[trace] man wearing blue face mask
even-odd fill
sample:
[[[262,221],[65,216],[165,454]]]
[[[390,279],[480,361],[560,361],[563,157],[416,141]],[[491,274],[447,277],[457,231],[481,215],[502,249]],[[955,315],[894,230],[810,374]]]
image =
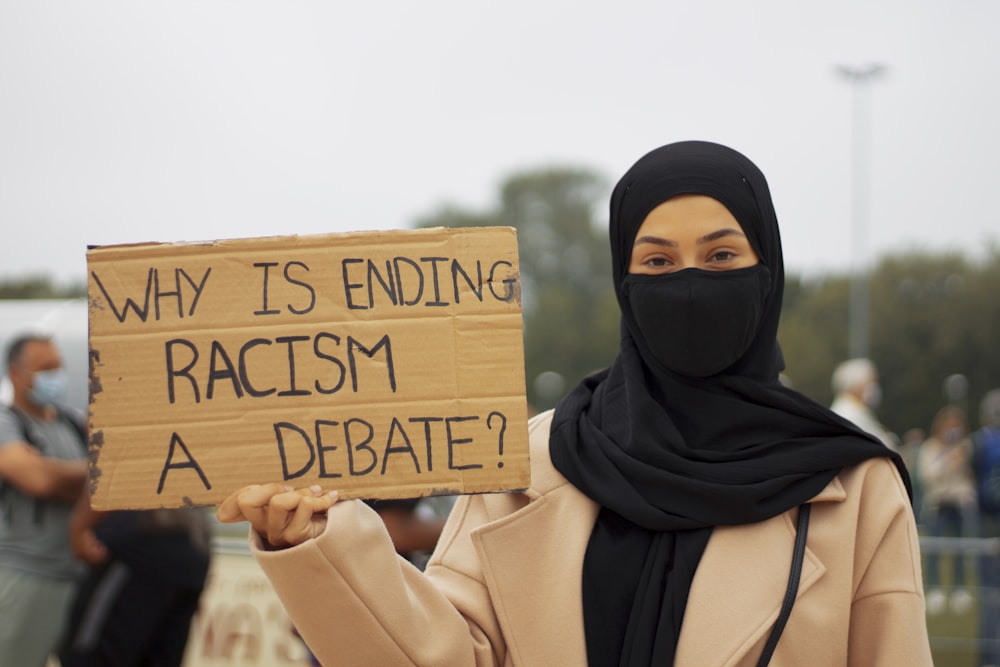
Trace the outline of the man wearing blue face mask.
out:
[[[50,338],[29,334],[13,340],[8,349],[8,373],[13,389],[13,405],[0,407],[0,620],[0,665],[42,666],[55,650],[63,632],[67,610],[81,566],[74,557],[69,544],[68,521],[73,505],[83,490],[87,472],[83,423],[58,405],[68,384],[58,349]]]

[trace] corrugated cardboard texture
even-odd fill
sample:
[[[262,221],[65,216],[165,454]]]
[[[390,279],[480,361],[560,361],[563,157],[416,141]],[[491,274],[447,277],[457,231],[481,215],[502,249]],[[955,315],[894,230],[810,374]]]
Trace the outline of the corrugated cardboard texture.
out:
[[[97,247],[88,251],[91,373],[90,398],[92,504],[99,509],[144,508],[215,504],[245,485],[278,481],[296,487],[318,484],[348,497],[394,498],[521,489],[529,485],[520,287],[515,230],[508,228],[439,229],[228,240],[197,244],[145,244]]]

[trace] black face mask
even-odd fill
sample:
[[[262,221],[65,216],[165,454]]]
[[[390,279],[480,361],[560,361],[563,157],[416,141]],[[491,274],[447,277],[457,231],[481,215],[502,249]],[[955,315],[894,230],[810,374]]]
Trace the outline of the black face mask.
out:
[[[706,377],[720,373],[734,364],[748,349],[757,331],[770,281],[770,273],[762,263],[747,268],[725,271],[708,271],[694,268],[661,275],[628,274],[623,281],[623,289],[639,331],[632,333],[644,343],[639,349],[645,348],[656,363],[665,369],[689,377]]]

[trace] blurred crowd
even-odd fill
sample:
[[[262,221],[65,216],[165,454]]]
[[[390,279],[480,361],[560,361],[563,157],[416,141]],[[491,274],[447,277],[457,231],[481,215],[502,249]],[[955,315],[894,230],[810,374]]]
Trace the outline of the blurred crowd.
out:
[[[944,548],[944,540],[932,545],[925,541],[923,571],[928,615],[934,616],[948,611],[959,615],[968,613],[977,602],[980,620],[981,662],[986,665],[1000,665],[1000,520],[1000,387],[987,392],[981,400],[976,423],[956,404],[946,403],[930,418],[927,427],[915,426],[899,437],[884,427],[876,418],[881,392],[877,368],[869,359],[852,359],[842,363],[833,374],[832,387],[836,395],[830,409],[878,438],[902,456],[910,474],[913,488],[914,510],[921,535],[928,538],[951,538],[951,548]]]

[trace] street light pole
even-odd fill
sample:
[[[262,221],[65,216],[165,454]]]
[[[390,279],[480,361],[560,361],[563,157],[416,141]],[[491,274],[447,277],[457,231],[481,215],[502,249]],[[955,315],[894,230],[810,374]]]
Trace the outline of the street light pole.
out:
[[[869,83],[885,71],[885,66],[878,64],[857,65],[837,65],[837,71],[849,81],[852,93],[851,152],[852,156],[851,215],[852,221],[851,254],[851,279],[848,320],[848,351],[851,358],[869,357],[870,353],[870,284],[867,252],[868,240],[870,191],[870,108]]]

